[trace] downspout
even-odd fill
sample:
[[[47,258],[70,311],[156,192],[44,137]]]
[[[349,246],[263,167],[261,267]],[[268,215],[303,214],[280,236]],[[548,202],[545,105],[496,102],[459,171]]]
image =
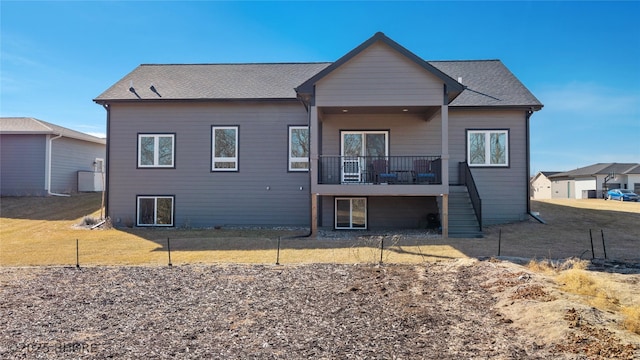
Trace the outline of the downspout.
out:
[[[313,215],[312,211],[313,203],[312,197],[313,195],[311,191],[312,185],[311,163],[311,159],[309,157],[308,182],[308,186],[309,198],[308,202],[309,216],[309,230],[307,234],[296,236],[296,238],[310,237],[313,233],[312,229]],[[299,98],[306,110],[308,115],[307,124],[309,135],[308,137],[309,141],[309,153],[311,149],[311,137],[310,135],[311,131],[310,126],[311,128],[311,120],[310,103],[308,106],[304,98],[299,96]]]
[[[530,197],[531,196],[530,191],[531,182],[530,177],[530,118],[533,113],[533,109],[529,109],[525,115],[526,149],[526,176],[527,180],[526,195],[526,209],[528,214],[531,214]]]
[[[546,224],[546,222],[537,214],[532,213],[531,209],[530,198],[531,195],[530,192],[531,183],[530,178],[530,118],[533,113],[533,108],[530,108],[526,113],[525,119],[526,145],[526,173],[527,183],[525,194],[526,192],[526,210],[529,215],[542,224]]]
[[[47,176],[47,194],[51,196],[58,196],[67,197],[71,196],[67,194],[53,193],[51,190],[51,186],[52,164],[52,144],[54,140],[64,137],[60,134],[55,137],[49,139],[48,147]]]
[[[107,104],[101,104],[107,113],[106,124],[106,141],[105,162],[104,177],[105,179],[103,191],[104,195],[104,202],[105,218],[109,217],[109,186],[110,170],[109,172],[110,164],[110,106]]]

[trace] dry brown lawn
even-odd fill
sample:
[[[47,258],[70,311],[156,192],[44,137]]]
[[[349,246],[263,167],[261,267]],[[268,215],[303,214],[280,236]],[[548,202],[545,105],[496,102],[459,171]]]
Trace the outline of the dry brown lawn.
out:
[[[0,208],[0,266],[62,265],[75,265],[77,260],[76,247],[77,243],[79,263],[83,265],[159,265],[168,263],[168,240],[171,244],[171,264],[204,263],[258,263],[265,264],[278,262],[282,264],[291,263],[376,263],[380,261],[379,238],[364,237],[354,240],[291,238],[306,233],[299,231],[278,230],[190,229],[88,229],[77,226],[86,215],[99,216],[100,199],[98,194],[79,194],[70,198],[49,197],[43,198],[2,198]],[[402,263],[418,263],[428,260],[458,258],[466,255],[449,245],[418,240],[404,241],[391,237],[386,239],[385,250],[382,255],[383,262]],[[281,249],[279,255],[277,250],[279,237]]]
[[[532,218],[522,223],[491,226],[485,229],[485,241],[493,244],[494,253],[497,249],[498,241],[501,231],[501,255],[543,258],[558,258],[579,257],[591,259],[591,236],[593,240],[593,246],[595,258],[604,258],[605,250],[608,259],[640,261],[640,202],[631,202],[607,201],[599,199],[553,199],[555,200],[532,201],[532,211],[537,211],[547,224],[540,224]],[[602,239],[604,235],[604,246]]]
[[[84,265],[115,265],[164,264],[168,263],[167,242],[170,238],[172,264],[229,262],[248,263],[325,263],[376,263],[380,260],[379,237],[357,232],[351,240],[319,238],[290,238],[303,233],[283,230],[183,229],[104,229],[90,230],[77,226],[86,215],[100,216],[100,194],[79,194],[73,197],[17,198],[7,197],[0,199],[0,266],[40,265],[67,265],[76,263],[76,239],[79,246],[79,262]],[[605,258],[620,260],[640,260],[640,203],[618,202],[591,199],[587,200],[564,200],[532,201],[532,210],[538,211],[547,224],[541,224],[533,219],[519,223],[486,227],[484,239],[465,239],[413,238],[401,240],[391,234],[385,237],[385,251],[382,258],[383,262],[409,263],[466,257],[485,257],[498,256],[530,258]],[[282,238],[279,259],[277,252],[277,238]],[[591,253],[590,228],[594,253]]]

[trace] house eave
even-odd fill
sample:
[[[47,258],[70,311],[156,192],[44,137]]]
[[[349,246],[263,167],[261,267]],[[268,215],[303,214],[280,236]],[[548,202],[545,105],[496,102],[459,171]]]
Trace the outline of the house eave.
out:
[[[542,109],[544,105],[460,105],[450,104],[449,107],[450,109],[473,110],[485,110],[508,109],[515,110],[532,111],[538,111]]]
[[[169,99],[165,98],[163,99],[94,99],[93,101],[98,104],[103,105],[119,103],[138,104],[146,103],[144,104],[161,103],[207,103],[216,102],[223,103],[244,102],[242,103],[251,102],[299,102],[299,98],[199,98]]]

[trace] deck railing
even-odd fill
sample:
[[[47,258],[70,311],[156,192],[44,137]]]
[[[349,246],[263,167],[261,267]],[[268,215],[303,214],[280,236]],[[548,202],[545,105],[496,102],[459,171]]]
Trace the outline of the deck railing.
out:
[[[459,162],[459,176],[461,185],[466,185],[470,198],[473,207],[476,215],[479,226],[480,231],[482,231],[482,204],[477,187],[474,180],[469,167],[466,162]]]
[[[320,156],[318,163],[318,184],[376,184],[393,185],[402,184],[421,185],[442,184],[441,156]]]

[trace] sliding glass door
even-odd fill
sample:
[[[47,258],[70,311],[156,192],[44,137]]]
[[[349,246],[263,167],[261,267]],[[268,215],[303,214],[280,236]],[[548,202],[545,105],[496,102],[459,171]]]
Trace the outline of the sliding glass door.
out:
[[[370,157],[383,157],[388,155],[388,131],[343,131],[341,138],[341,155],[349,157],[361,157],[365,156]]]
[[[367,211],[366,198],[335,198],[335,229],[367,229]]]

